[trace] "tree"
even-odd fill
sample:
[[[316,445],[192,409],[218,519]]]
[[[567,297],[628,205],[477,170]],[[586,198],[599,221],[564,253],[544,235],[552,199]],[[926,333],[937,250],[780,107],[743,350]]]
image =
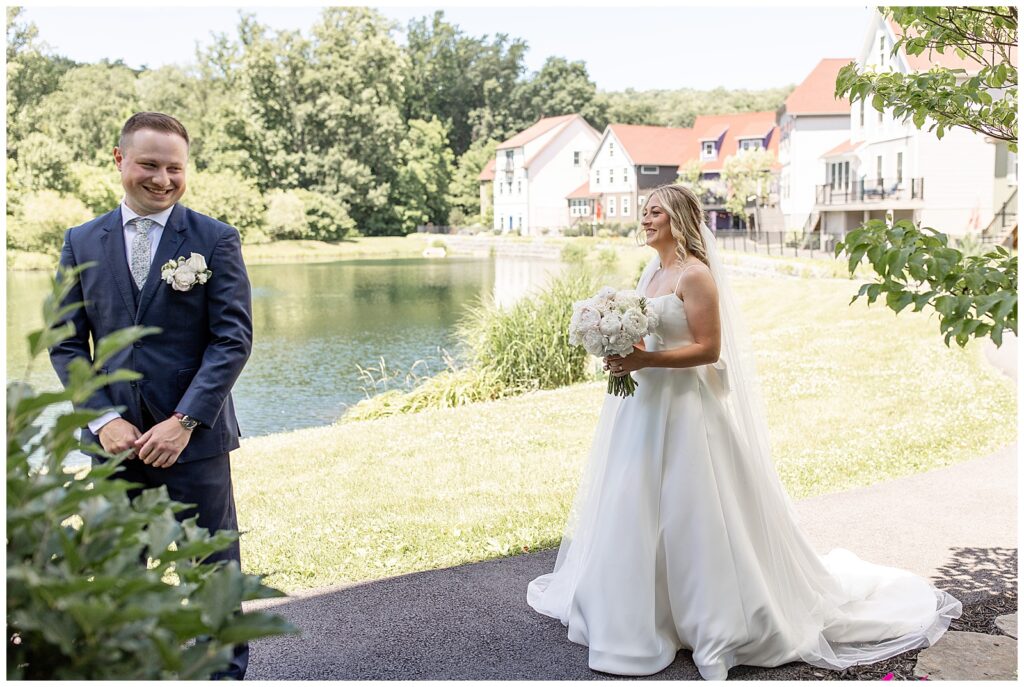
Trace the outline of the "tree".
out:
[[[894,57],[901,49],[910,55],[952,52],[979,67],[976,75],[936,65],[926,73],[862,72],[853,63],[841,69],[836,82],[836,97],[849,97],[852,102],[869,99],[876,110],[892,109],[893,115],[922,129],[927,125],[940,139],[950,127],[959,127],[1006,142],[1011,150],[1017,151],[1017,70],[1012,52],[1017,43],[1017,7],[883,7],[878,10],[901,26],[903,35],[892,47]],[[939,313],[939,326],[947,346],[952,339],[964,347],[972,338],[987,337],[1000,346],[1004,329],[1017,333],[1017,257],[1000,248],[980,256],[968,256],[948,246],[948,238],[936,229],[916,227],[911,221],[871,220],[836,245],[836,255],[846,252],[851,273],[866,259],[878,278],[872,283],[863,284],[854,299],[866,296],[870,304],[884,293],[886,306],[898,313],[913,303],[915,312],[929,305]]]
[[[7,133],[8,157],[17,158],[20,141],[32,130],[32,117],[23,116],[26,110],[57,89],[61,76],[77,64],[70,59],[44,54],[45,46],[38,42],[38,30],[36,25],[17,23],[24,8],[9,6],[7,10],[7,55]]]
[[[695,159],[688,162],[680,168],[675,182],[685,185],[691,190],[701,199],[709,189],[703,179],[702,163]]]
[[[253,242],[262,238],[266,210],[262,195],[257,189],[254,180],[229,171],[216,172],[189,170],[190,181],[187,193],[183,200],[188,207],[233,226],[238,230],[243,241]]]
[[[724,162],[720,179],[727,189],[725,209],[736,215],[746,216],[746,207],[752,198],[759,204],[767,202],[771,181],[771,167],[775,161],[774,155],[766,150],[743,151],[729,157]]]
[[[978,66],[977,73],[969,76],[964,68],[953,69],[936,65],[928,71],[905,74],[897,71],[877,72],[861,72],[853,62],[841,69],[836,82],[836,97],[849,97],[851,102],[871,96],[871,104],[878,111],[891,110],[894,117],[906,121],[910,118],[919,130],[926,125],[941,139],[945,131],[954,126],[965,128],[995,139],[1007,141],[1011,150],[1017,151],[1017,69],[1010,54],[1017,44],[1017,7],[887,7],[879,9],[903,28],[903,35],[894,44],[890,54],[896,56],[901,49],[910,55],[950,52]]]
[[[18,184],[20,188],[33,191],[52,190],[64,193],[70,192],[74,185],[70,169],[73,157],[71,149],[60,141],[38,132],[32,132],[21,142],[17,168]]]
[[[436,118],[430,121],[416,120],[409,122],[409,131],[400,144],[399,151],[402,160],[394,186],[394,198],[395,210],[400,227],[406,233],[414,231],[418,225],[446,223],[449,209],[447,196],[451,177],[453,154],[447,146],[447,139],[444,127]]]
[[[73,68],[60,77],[58,89],[42,98],[36,107],[28,107],[28,114],[34,121],[34,128],[69,147],[76,161],[93,161],[98,154],[108,161],[113,147],[117,145],[120,129],[129,116],[138,110],[138,102],[135,91],[135,73],[121,65],[99,63]]]
[[[435,116],[447,127],[449,145],[456,156],[462,155],[474,140],[471,112],[487,105],[484,86],[490,66],[505,70],[513,82],[521,72],[520,54],[516,53],[513,60],[503,60],[499,57],[495,60],[495,45],[488,43],[487,36],[476,38],[465,35],[457,26],[444,22],[444,12],[439,10],[429,19],[425,17],[409,22],[406,38],[406,50],[410,72],[417,76],[406,83],[404,113],[406,121],[414,119],[428,120]]]
[[[461,220],[449,219],[449,225],[476,220],[488,226],[480,216],[480,182],[478,177],[490,160],[494,159],[497,141],[481,139],[473,143],[471,147],[459,157],[449,187],[449,203],[452,210],[451,215],[461,215]]]
[[[584,61],[570,62],[560,57],[549,57],[539,71],[530,79],[520,83],[512,96],[520,129],[528,127],[541,118],[576,113],[580,114],[598,129],[603,129],[607,122],[607,115],[603,102],[597,98],[596,84],[590,80]]]

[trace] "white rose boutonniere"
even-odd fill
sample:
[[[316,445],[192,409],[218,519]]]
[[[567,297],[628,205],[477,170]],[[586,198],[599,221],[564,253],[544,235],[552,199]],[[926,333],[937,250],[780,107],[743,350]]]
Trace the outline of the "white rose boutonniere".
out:
[[[197,284],[205,284],[213,274],[208,268],[204,256],[192,252],[189,258],[180,257],[175,260],[170,260],[161,267],[161,279],[170,285],[175,291],[189,291]]]

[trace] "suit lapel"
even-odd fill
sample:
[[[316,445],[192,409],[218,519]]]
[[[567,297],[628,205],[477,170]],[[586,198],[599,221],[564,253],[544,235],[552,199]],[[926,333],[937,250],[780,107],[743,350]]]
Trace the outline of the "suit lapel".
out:
[[[146,281],[139,296],[139,305],[136,315],[135,321],[138,325],[161,283],[160,276],[161,267],[168,261],[176,258],[180,247],[184,241],[186,228],[183,218],[183,211],[180,205],[175,205],[164,229],[152,264]]]
[[[135,313],[135,299],[132,289],[132,280],[127,261],[120,207],[110,213],[103,227],[103,234],[101,238],[103,244],[107,264],[113,276],[114,282],[129,313]]]

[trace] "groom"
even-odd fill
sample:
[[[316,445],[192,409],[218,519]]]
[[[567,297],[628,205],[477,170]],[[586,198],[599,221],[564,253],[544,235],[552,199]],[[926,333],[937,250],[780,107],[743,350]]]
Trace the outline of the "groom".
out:
[[[116,383],[97,391],[83,406],[96,409],[122,408],[121,413],[111,410],[83,430],[83,443],[97,442],[112,455],[130,449],[134,452],[118,476],[149,488],[165,485],[172,500],[198,505],[177,515],[180,520],[198,514],[198,524],[211,530],[237,530],[228,452],[239,447],[240,435],[230,392],[250,355],[252,339],[251,293],[237,229],[177,204],[185,192],[189,137],[182,123],[165,113],[140,112],[127,119],[113,153],[125,194],[119,207],[67,232],[60,262],[65,268],[93,261],[97,265],[82,272],[67,301],[86,304],[68,317],[75,324],[75,334],[51,348],[50,357],[58,376],[66,384],[68,364],[79,356],[91,361],[91,344],[119,329],[135,325],[159,327],[162,332],[146,337],[113,357],[104,372],[127,368],[143,375],[136,381]],[[169,284],[162,279],[161,265],[192,256],[202,256],[207,271],[180,269]],[[238,645],[228,672],[213,676],[243,679],[248,661],[248,645]],[[207,559],[241,561],[238,542]],[[191,257],[190,266],[200,267],[200,258]]]

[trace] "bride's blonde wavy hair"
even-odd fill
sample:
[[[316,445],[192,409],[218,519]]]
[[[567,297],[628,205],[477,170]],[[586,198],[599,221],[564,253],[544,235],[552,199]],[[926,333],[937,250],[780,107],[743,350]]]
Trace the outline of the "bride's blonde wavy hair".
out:
[[[646,202],[645,207],[657,197],[661,206],[669,217],[671,234],[676,240],[676,253],[681,263],[691,254],[708,266],[707,252],[700,228],[704,218],[704,211],[701,201],[694,192],[685,186],[678,184],[665,184],[652,190]],[[638,231],[638,238],[643,244],[645,237],[642,224]]]

